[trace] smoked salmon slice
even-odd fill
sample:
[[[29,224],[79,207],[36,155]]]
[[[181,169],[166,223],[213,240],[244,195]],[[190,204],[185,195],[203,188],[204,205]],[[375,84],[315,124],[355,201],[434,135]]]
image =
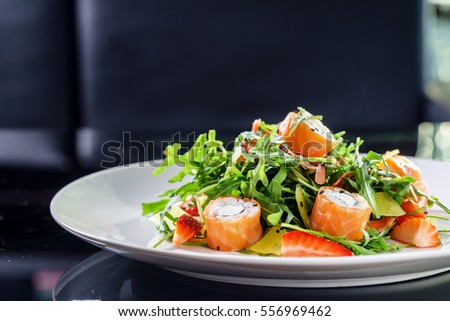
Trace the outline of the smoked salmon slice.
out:
[[[386,229],[391,228],[394,224],[396,220],[396,217],[393,217],[385,216],[375,220],[369,221],[369,222],[367,226],[368,229],[372,228],[376,230],[379,233],[383,232]]]
[[[311,228],[314,230],[327,233],[334,236],[343,236],[349,240],[358,241],[362,239],[363,235],[360,229],[364,230],[370,217],[372,210],[365,199],[356,193],[351,193],[339,187],[331,187],[327,186],[319,189],[311,214],[310,219]]]
[[[422,179],[422,175],[421,171],[411,160],[404,156],[399,154],[394,154],[395,150],[390,152],[386,152],[383,157],[388,169],[388,172],[396,174],[401,177],[408,176],[414,177],[417,181],[411,184],[424,193],[428,192],[427,191],[427,187]],[[383,170],[385,169],[384,163],[380,163],[379,168]]]
[[[389,155],[389,153],[385,153],[384,159],[388,167],[388,172],[395,173],[401,177],[406,176],[412,176],[418,180],[422,180],[421,170],[410,160],[404,156],[398,154],[394,155]],[[385,169],[383,163],[380,163],[381,169]]]
[[[299,117],[301,117],[298,112],[290,112],[280,124],[278,129],[279,133],[284,139],[292,151],[306,157],[325,157],[336,143],[330,130],[318,119],[314,118],[311,114],[299,122]],[[304,113],[308,113],[305,110]]]
[[[254,200],[230,196],[220,197],[210,202],[205,208],[203,214],[207,231],[206,236],[207,241],[210,248],[220,251],[239,251],[257,242],[263,236],[263,232],[260,220],[260,215],[261,211],[259,203]]]

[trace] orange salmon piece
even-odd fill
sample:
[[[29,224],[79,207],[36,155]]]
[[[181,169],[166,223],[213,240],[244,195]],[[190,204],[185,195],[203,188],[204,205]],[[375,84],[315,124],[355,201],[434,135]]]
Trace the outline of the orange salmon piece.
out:
[[[300,122],[291,135],[291,132],[299,116],[298,112],[290,112],[282,122],[279,127],[279,133],[285,140],[285,141],[289,146],[292,151],[306,157],[325,157],[336,143],[331,132],[329,130],[321,121],[312,117]]]
[[[421,170],[409,159],[401,155],[392,155],[394,156],[384,159],[388,167],[389,172],[396,173],[401,177],[406,176],[412,176],[418,180],[422,180]],[[383,163],[381,163],[382,169],[384,169]]]
[[[368,222],[367,228],[371,228],[375,229],[378,233],[380,233],[384,230],[393,226],[396,221],[396,219],[397,218],[393,217],[384,216],[379,219],[375,220],[372,220]]]
[[[427,191],[427,185],[423,182],[422,177],[421,171],[411,160],[404,156],[397,154],[393,155],[389,155],[389,151],[384,156],[389,172],[399,175],[400,177],[409,176],[416,178],[416,182],[412,183],[412,185],[425,194]],[[379,168],[383,170],[385,169],[384,163],[380,163]]]
[[[210,248],[220,251],[239,251],[257,242],[264,235],[260,221],[260,214],[261,210],[258,202],[249,199],[230,196],[224,197],[220,197],[210,202],[205,208],[203,214],[206,227],[206,238]]]
[[[314,204],[310,218],[311,229],[327,233],[334,236],[343,236],[349,240],[358,241],[362,239],[363,234],[359,229],[365,229],[371,214],[372,210],[365,199],[359,195],[354,193],[350,193],[343,189],[338,187],[327,187],[320,188]]]
[[[420,199],[419,197],[419,202],[416,202],[410,199],[404,199],[401,205],[401,207],[406,213],[406,215],[410,215],[408,214],[414,212],[427,205],[427,201],[425,198],[421,197]],[[425,218],[426,216],[424,211],[420,211],[411,216],[413,216]]]

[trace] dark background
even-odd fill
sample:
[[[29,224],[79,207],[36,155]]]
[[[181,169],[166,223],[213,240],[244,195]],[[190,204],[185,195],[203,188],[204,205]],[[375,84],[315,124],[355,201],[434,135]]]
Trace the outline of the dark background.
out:
[[[404,154],[414,155],[417,149],[418,127],[423,122],[442,122],[450,119],[446,110],[425,95],[426,37],[424,30],[427,10],[424,2],[416,0],[343,1],[207,0],[146,0],[0,0],[0,300],[48,298],[48,291],[61,273],[97,250],[72,236],[54,223],[47,208],[54,193],[73,179],[108,166],[161,157],[161,149],[179,133],[179,139],[191,142],[190,136],[214,128],[226,143],[238,133],[248,129],[255,117],[275,123],[299,105],[324,116],[324,121],[332,131],[346,130],[348,140],[361,135],[366,141],[365,150],[374,149],[380,152],[399,147]],[[154,148],[142,149],[149,142]],[[112,146],[114,150],[107,151],[104,146]]]

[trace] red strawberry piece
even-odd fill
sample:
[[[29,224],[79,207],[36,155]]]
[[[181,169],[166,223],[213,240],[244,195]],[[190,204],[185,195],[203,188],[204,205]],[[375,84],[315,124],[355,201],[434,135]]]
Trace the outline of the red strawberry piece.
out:
[[[350,256],[354,254],[342,245],[324,238],[300,231],[291,231],[283,235],[281,239],[281,256],[303,257],[306,256],[310,257],[333,256]]]
[[[175,226],[175,230],[172,242],[176,245],[180,245],[184,243],[199,233],[202,228],[202,224],[196,219],[190,215],[184,213],[177,221]]]
[[[190,215],[193,216],[199,216],[198,207],[195,205],[192,206],[184,208],[184,211]]]
[[[397,241],[408,244],[418,247],[436,247],[440,245],[440,239],[439,234],[435,226],[427,220],[423,218],[411,216],[409,217],[403,217],[400,224],[398,222],[394,228],[390,233],[391,238]]]
[[[405,221],[410,219],[411,218],[420,218],[424,219],[426,218],[425,214],[417,213],[418,214],[410,215],[406,215],[400,216],[395,219],[395,224],[396,226],[400,225]]]

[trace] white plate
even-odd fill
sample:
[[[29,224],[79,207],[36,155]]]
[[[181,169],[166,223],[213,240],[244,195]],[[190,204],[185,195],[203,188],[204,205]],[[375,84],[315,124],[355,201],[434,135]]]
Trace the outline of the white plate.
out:
[[[156,229],[152,222],[141,216],[141,203],[157,200],[159,194],[175,186],[166,181],[179,170],[174,167],[158,177],[151,176],[155,164],[132,164],[134,165],[101,171],[76,180],[59,191],[52,200],[50,207],[53,218],[63,227],[75,235],[100,247],[128,257],[160,266],[187,275],[217,281],[253,285],[288,287],[332,287],[369,285],[402,281],[431,275],[450,270],[450,241],[447,235],[442,236],[443,247],[429,249],[406,249],[401,252],[366,256],[327,258],[306,258],[264,257],[238,253],[220,252],[200,247],[175,247],[167,242],[157,249],[153,249],[147,245],[156,236]],[[422,170],[424,179],[428,184],[430,193],[438,196],[445,204],[450,205],[450,193],[448,187],[450,176],[450,164],[436,161],[412,159]],[[449,229],[448,221],[438,220]]]

